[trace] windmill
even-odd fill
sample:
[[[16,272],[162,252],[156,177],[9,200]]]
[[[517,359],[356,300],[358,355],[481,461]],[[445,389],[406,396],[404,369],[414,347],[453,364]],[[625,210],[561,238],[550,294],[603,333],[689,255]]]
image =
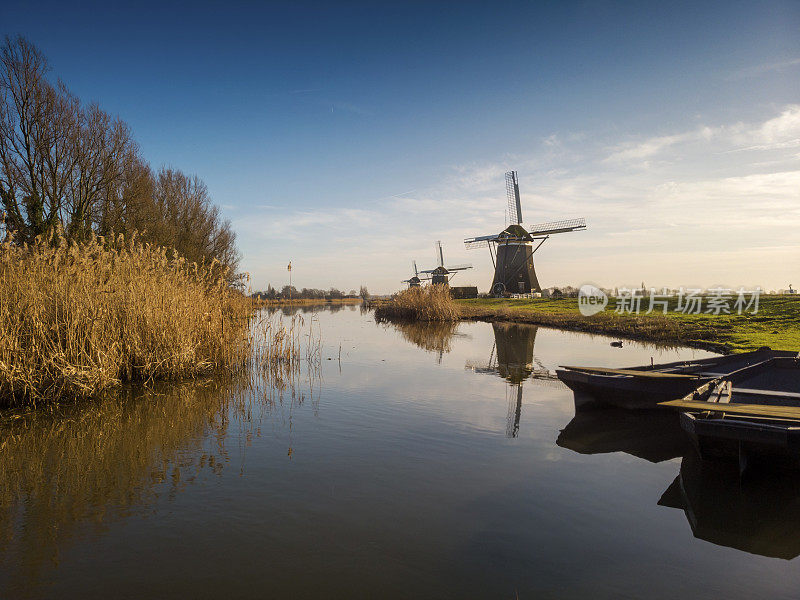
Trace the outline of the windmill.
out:
[[[508,293],[529,293],[533,291],[540,292],[541,288],[536,275],[533,262],[533,254],[551,235],[586,229],[585,218],[542,223],[531,226],[529,231],[522,227],[522,215],[517,174],[515,170],[505,173],[508,207],[509,226],[498,234],[469,238],[464,241],[467,248],[489,247],[490,254],[495,270],[491,291],[494,295],[504,295]]]
[[[408,284],[409,288],[414,287],[420,287],[421,281],[430,279],[426,277],[420,278],[420,273],[418,270],[415,260],[412,260],[412,264],[414,275],[408,279],[401,282]]]
[[[436,256],[438,265],[435,269],[422,271],[422,273],[430,274],[432,284],[439,284],[448,285],[451,278],[459,271],[473,268],[471,264],[464,264],[447,267],[444,266],[443,252],[442,248],[441,241],[437,241],[435,247]]]

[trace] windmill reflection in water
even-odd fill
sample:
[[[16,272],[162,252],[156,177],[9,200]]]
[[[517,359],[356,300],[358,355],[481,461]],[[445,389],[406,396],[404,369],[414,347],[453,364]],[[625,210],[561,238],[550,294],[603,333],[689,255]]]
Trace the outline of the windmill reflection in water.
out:
[[[488,361],[467,361],[465,368],[478,372],[496,374],[508,382],[507,391],[508,411],[506,435],[512,438],[517,437],[520,425],[524,382],[533,381],[538,384],[556,387],[564,387],[554,374],[550,372],[534,354],[534,349],[537,327],[527,324],[505,323],[492,323],[495,340]]]

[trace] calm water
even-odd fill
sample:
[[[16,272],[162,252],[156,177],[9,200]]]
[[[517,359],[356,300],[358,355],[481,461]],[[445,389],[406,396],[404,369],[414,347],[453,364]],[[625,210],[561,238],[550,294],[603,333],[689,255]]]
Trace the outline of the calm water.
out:
[[[224,381],[163,386],[148,392],[125,390],[117,397],[49,415],[4,416],[0,432],[0,597],[5,598],[738,598],[797,598],[800,587],[800,516],[800,482],[790,479],[741,485],[728,469],[705,469],[687,448],[675,418],[602,410],[575,414],[572,393],[551,376],[558,364],[628,365],[708,355],[695,350],[662,350],[635,344],[611,349],[608,339],[533,327],[466,323],[456,326],[403,327],[376,325],[370,315],[352,307],[318,314],[324,346],[319,377],[302,374],[281,389]]]

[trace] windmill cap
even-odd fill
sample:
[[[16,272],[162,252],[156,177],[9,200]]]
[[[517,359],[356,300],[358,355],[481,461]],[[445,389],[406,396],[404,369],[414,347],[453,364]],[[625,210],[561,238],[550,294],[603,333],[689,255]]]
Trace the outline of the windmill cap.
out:
[[[507,234],[510,236],[529,239],[531,237],[528,233],[521,225],[517,224],[512,224],[507,227],[500,235]]]

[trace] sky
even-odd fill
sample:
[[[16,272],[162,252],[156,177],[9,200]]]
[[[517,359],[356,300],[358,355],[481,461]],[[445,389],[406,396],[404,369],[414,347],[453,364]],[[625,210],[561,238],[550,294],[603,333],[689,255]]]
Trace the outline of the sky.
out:
[[[474,269],[457,274],[452,283],[489,289],[493,267],[487,250],[465,250],[464,238],[500,232],[505,225],[505,170],[519,173],[524,225],[585,216],[587,230],[550,237],[535,255],[541,285],[672,286],[782,289],[800,286],[800,2],[416,2],[34,3],[5,0],[0,7],[0,33],[24,35],[44,51],[56,76],[85,101],[94,101],[129,123],[144,155],[154,168],[172,166],[201,177],[237,233],[242,262],[255,290],[288,283],[287,262],[293,261],[292,282],[298,287],[356,289],[365,284],[373,294],[395,292],[410,275],[412,258],[423,268],[435,267],[434,243],[441,239],[446,264],[473,263]]]

